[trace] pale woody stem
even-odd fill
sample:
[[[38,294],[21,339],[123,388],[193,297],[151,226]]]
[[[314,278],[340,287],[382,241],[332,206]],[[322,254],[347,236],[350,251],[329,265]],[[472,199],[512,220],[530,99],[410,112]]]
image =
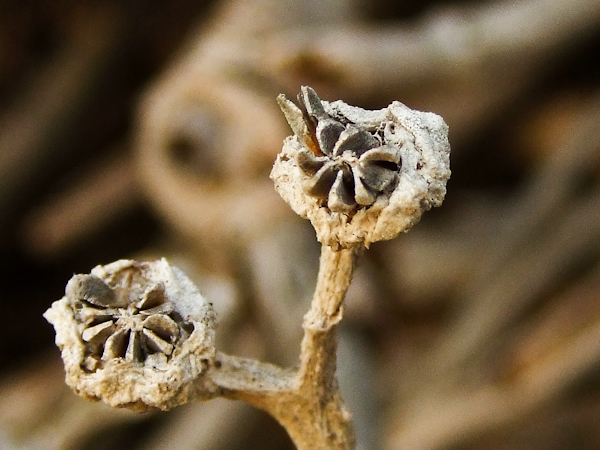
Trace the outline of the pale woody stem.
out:
[[[333,376],[335,372],[336,353],[335,326],[342,318],[343,312],[342,305],[347,290],[351,282],[356,255],[356,251],[352,249],[343,249],[337,252],[326,246],[322,246],[318,278],[310,310],[305,316],[303,326],[305,333],[302,343],[301,356],[301,366],[300,370],[302,374],[308,370],[312,372],[316,371]],[[330,372],[325,369],[325,365],[333,365]]]
[[[341,397],[335,373],[337,347],[335,327],[342,317],[342,304],[351,280],[357,251],[350,249],[335,251],[327,246],[323,246],[317,283],[310,310],[305,316],[303,325],[305,332],[301,348],[299,371],[286,371],[264,363],[220,354],[221,368],[214,372],[212,378],[220,387],[225,389],[225,396],[246,401],[266,411],[283,425],[299,450],[351,450],[355,448],[355,437],[350,413],[346,408]]]

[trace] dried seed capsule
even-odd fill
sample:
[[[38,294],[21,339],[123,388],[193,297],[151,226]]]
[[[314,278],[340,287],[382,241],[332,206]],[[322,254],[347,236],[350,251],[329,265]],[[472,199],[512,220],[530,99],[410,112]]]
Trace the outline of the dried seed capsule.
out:
[[[74,390],[89,399],[100,399],[113,406],[124,406],[138,410],[158,408],[167,409],[202,395],[212,396],[210,381],[202,384],[208,392],[198,394],[195,382],[206,372],[206,362],[215,358],[214,333],[215,317],[211,306],[198,292],[192,283],[181,271],[171,266],[164,260],[146,263],[124,260],[94,268],[90,275],[75,275],[68,283],[65,297],[55,303],[45,314],[46,319],[54,325],[56,332],[56,343],[61,349],[66,371],[66,381]]]
[[[396,101],[383,110],[368,111],[339,102],[322,102],[312,88],[303,86],[299,97],[299,108],[280,94],[278,101],[295,135],[287,138],[271,173],[276,189],[298,214],[311,220],[321,243],[336,248],[346,248],[392,238],[409,229],[419,220],[423,212],[442,203],[446,192],[445,185],[450,176],[449,161],[450,148],[447,135],[448,129],[442,118],[434,114],[415,111]]]

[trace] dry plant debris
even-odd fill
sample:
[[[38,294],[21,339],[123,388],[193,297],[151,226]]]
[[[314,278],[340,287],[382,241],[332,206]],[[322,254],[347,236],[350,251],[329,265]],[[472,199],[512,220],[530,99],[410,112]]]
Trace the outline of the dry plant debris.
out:
[[[273,189],[267,175],[288,128],[273,99],[279,91],[294,99],[300,84],[313,85],[321,96],[378,110],[397,97],[409,106],[439,112],[450,126],[453,149],[453,181],[443,208],[402,238],[374,246],[363,256],[344,304],[337,374],[345,401],[353,413],[358,449],[573,450],[599,447],[598,422],[598,280],[598,88],[600,3],[596,0],[492,0],[478,4],[440,0],[417,2],[323,0],[315,3],[290,0],[225,0],[154,5],[110,2],[99,10],[86,2],[53,3],[36,0],[2,6],[0,34],[1,162],[3,313],[0,335],[1,395],[0,447],[36,450],[118,448],[125,437],[136,450],[164,448],[207,449],[292,448],[285,432],[262,413],[239,402],[197,402],[165,413],[140,415],[81,400],[65,386],[62,365],[48,374],[46,358],[59,362],[52,330],[41,317],[51,298],[61,298],[67,276],[122,257],[153,261],[163,256],[188,273],[219,312],[218,349],[288,366],[296,362],[302,322],[314,284],[318,247],[308,221],[298,220]],[[242,296],[224,303],[202,280],[206,274],[228,281]],[[185,47],[175,37],[188,33],[191,22],[199,24]],[[343,353],[349,338],[361,356],[357,361]],[[167,158],[170,142],[189,144],[176,147],[182,159]],[[368,408],[353,403],[353,395],[368,397]],[[209,430],[219,430],[218,444]],[[277,204],[283,214],[273,219]]]
[[[168,409],[200,396],[193,386],[204,376],[215,354],[214,345],[215,317],[211,306],[199,293],[193,284],[179,269],[172,267],[164,259],[155,262],[141,263],[129,260],[121,260],[108,265],[95,267],[89,275],[74,275],[67,285],[65,297],[54,303],[44,316],[55,326],[57,344],[61,349],[66,372],[66,383],[79,394],[90,399],[99,399],[112,406],[125,407],[136,410]]]
[[[304,86],[299,97],[301,109],[280,95],[278,101],[294,133],[285,143],[271,173],[276,189],[297,214],[310,219],[322,244],[336,248],[349,248],[358,245],[369,246],[372,242],[391,239],[408,230],[419,220],[423,212],[441,204],[446,192],[446,182],[450,178],[448,128],[441,117],[434,114],[414,111],[397,101],[379,111],[368,111],[340,102],[322,102],[312,88]]]
[[[88,399],[99,399],[112,406],[129,408],[134,410],[169,409],[192,400],[205,400],[218,396],[244,400],[266,411],[281,423],[299,449],[354,449],[356,444],[351,414],[342,399],[336,376],[337,341],[336,327],[343,317],[343,304],[359,254],[372,242],[392,238],[411,227],[430,206],[440,206],[445,194],[445,184],[450,175],[447,127],[441,118],[431,113],[418,113],[397,102],[382,111],[367,111],[338,102],[331,105],[321,101],[313,89],[305,86],[301,91],[302,111],[281,96],[279,102],[296,136],[286,139],[272,173],[277,190],[299,214],[310,217],[322,244],[319,274],[311,306],[303,321],[304,332],[298,369],[284,369],[255,360],[227,355],[217,351],[214,340],[215,316],[211,306],[183,273],[164,259],[147,263],[125,260],[94,268],[89,275],[74,275],[67,285],[65,297],[54,303],[44,316],[55,326],[57,344],[61,349],[69,386]],[[323,214],[331,216],[333,224],[323,228],[318,223]],[[314,182],[309,181],[320,170],[326,172]],[[353,184],[354,198],[346,191]],[[311,164],[319,167],[314,170],[307,169]],[[387,164],[370,167],[379,161]]]

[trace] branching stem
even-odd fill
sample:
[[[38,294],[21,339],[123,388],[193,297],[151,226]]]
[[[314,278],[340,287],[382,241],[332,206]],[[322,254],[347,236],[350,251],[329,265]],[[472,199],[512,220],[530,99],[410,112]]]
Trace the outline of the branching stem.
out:
[[[284,426],[299,450],[318,449],[332,449],[349,450],[355,448],[355,438],[350,413],[343,403],[335,374],[337,346],[335,327],[342,317],[342,303],[351,281],[356,255],[355,249],[332,250],[329,246],[323,246],[317,283],[310,310],[305,316],[303,327],[305,332],[301,347],[300,366],[299,370],[288,370],[257,361],[218,353],[210,378],[223,390],[223,396],[245,401],[269,413]]]

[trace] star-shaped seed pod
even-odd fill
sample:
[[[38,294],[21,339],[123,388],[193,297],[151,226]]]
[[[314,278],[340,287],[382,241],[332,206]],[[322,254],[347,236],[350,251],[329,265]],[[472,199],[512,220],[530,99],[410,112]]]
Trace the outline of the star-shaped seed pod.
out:
[[[282,95],[278,97],[278,102],[290,124],[303,145],[296,155],[296,162],[306,176],[302,184],[304,191],[309,195],[322,200],[331,211],[345,213],[352,212],[360,207],[372,205],[380,194],[391,191],[396,184],[401,164],[401,159],[397,148],[382,144],[380,135],[373,134],[350,123],[343,123],[331,117],[326,113],[322,103],[313,89],[309,87],[303,87],[299,97],[300,109]]]
[[[140,299],[119,298],[111,288],[101,279],[94,275],[75,275],[69,282],[66,289],[67,297],[72,300],[76,320],[85,325],[82,334],[82,339],[86,344],[86,358],[83,364],[83,369],[93,372],[103,365],[103,362],[116,358],[123,358],[130,362],[144,363],[149,357],[154,364],[167,361],[178,341],[189,335],[194,326],[185,320],[176,312],[174,303],[168,300],[165,295],[165,288],[163,284],[150,285],[142,294]]]
[[[396,101],[383,110],[369,111],[350,106],[340,101],[331,103],[321,100],[312,88],[303,86],[298,97],[299,107],[281,94],[277,100],[294,134],[286,139],[271,174],[277,190],[298,214],[311,220],[321,242],[336,249],[369,244],[376,241],[390,239],[411,228],[420,218],[423,212],[442,203],[446,192],[445,185],[450,176],[449,161],[450,148],[447,137],[448,129],[442,118],[434,114],[415,111]]]
[[[89,399],[100,399],[112,406],[124,406],[135,410],[168,409],[199,396],[198,389],[202,386],[209,398],[212,394],[209,380],[203,384],[200,380],[215,356],[214,335],[215,317],[211,305],[200,295],[191,281],[179,269],[170,266],[165,259],[153,262],[140,262],[123,260],[104,266],[98,266],[89,274],[74,275],[68,283],[65,296],[54,304],[45,314],[46,319],[55,326],[57,344],[61,349],[65,367],[67,384],[80,394]]]

